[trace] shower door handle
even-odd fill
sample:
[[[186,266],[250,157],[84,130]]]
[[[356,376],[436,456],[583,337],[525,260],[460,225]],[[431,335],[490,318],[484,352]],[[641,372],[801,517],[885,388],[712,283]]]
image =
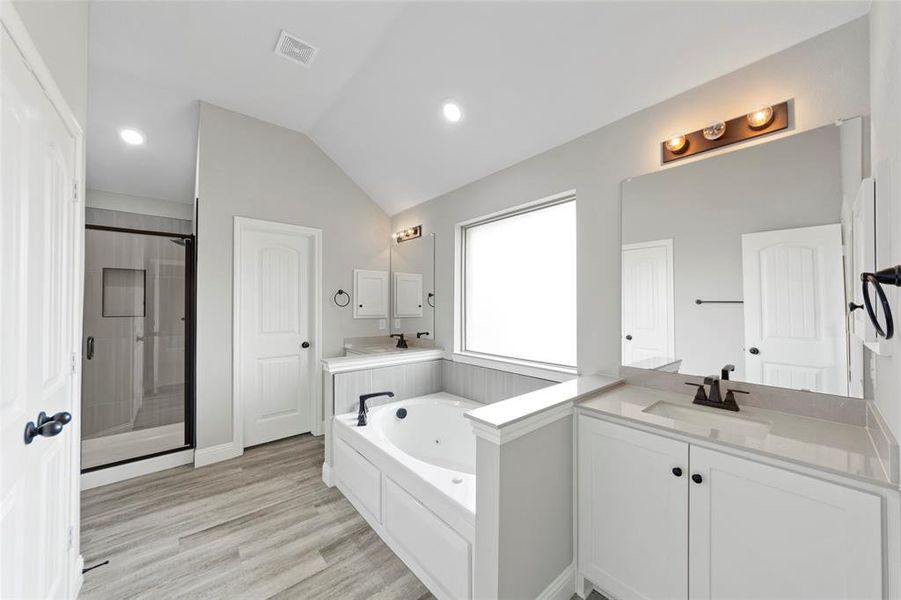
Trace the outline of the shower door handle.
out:
[[[86,359],[90,360],[94,357],[95,340],[93,336],[88,336],[86,344]]]

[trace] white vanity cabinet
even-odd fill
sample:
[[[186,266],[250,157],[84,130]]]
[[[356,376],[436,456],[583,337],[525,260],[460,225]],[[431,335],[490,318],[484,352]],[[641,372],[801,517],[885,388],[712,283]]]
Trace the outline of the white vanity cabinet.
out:
[[[882,498],[873,494],[581,414],[578,433],[579,573],[616,600],[642,599],[819,598],[879,599],[883,596]]]
[[[607,594],[618,600],[633,599],[685,599],[688,591],[688,559],[687,548],[688,526],[688,444],[583,416],[579,421],[578,485],[579,489],[578,529],[579,533],[579,565],[581,573]],[[681,476],[676,476],[672,469],[681,469]]]

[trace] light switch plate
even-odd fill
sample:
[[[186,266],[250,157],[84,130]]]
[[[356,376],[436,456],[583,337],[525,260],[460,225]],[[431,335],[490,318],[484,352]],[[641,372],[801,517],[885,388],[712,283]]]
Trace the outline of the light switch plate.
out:
[[[387,320],[385,319],[380,319],[378,323],[378,326],[379,330],[386,330],[387,328]]]

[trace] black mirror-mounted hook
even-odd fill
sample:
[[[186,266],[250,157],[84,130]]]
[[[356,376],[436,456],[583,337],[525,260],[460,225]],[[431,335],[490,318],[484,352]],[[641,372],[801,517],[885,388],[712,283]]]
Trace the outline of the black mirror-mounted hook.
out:
[[[881,270],[874,273],[862,273],[861,276],[864,304],[869,318],[872,323],[877,335],[883,337],[887,340],[892,339],[894,334],[894,325],[891,309],[882,286],[883,284],[901,287],[901,264],[896,266]],[[871,284],[875,290],[885,316],[885,327],[880,324],[870,299],[869,288]]]

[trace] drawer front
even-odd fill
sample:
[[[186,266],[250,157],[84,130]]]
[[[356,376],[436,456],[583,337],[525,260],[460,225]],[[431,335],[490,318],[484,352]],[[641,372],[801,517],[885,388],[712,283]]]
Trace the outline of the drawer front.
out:
[[[408,558],[416,562],[441,587],[445,597],[461,600],[471,599],[471,546],[465,539],[390,479],[386,476],[384,525],[388,534],[406,554]]]
[[[380,470],[340,438],[335,438],[335,461],[336,473],[339,485],[349,491],[377,521],[381,522],[381,488],[380,484],[381,474]]]

